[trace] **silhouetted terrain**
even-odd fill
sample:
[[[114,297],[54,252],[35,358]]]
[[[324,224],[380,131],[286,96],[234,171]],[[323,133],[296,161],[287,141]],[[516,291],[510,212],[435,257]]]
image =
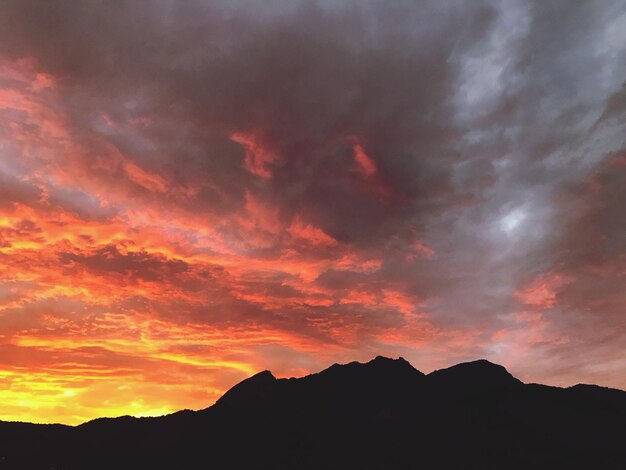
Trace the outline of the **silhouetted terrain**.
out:
[[[298,379],[277,379],[267,370],[237,384],[212,407],[198,412],[183,411],[159,418],[134,418],[98,419],[76,427],[0,422],[0,468],[57,469],[450,469],[515,469],[552,468],[626,469],[626,392],[583,384],[566,389],[519,382],[502,367],[483,360],[461,364],[425,375],[403,360],[379,357],[365,364],[334,365],[324,371]]]

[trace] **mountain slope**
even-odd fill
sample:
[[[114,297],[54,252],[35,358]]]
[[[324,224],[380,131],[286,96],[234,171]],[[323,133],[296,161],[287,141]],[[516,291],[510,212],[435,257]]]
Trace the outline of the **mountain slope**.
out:
[[[197,412],[183,411],[159,418],[134,418],[98,419],[77,427],[32,425],[21,423],[0,423],[0,469],[200,468],[239,469],[329,469],[508,468],[626,468],[626,392],[585,385],[564,389],[520,382],[500,366],[484,360],[466,363],[424,375],[403,359],[376,358],[365,364],[334,365],[324,371],[297,379],[278,379],[266,370],[234,386],[213,407]]]

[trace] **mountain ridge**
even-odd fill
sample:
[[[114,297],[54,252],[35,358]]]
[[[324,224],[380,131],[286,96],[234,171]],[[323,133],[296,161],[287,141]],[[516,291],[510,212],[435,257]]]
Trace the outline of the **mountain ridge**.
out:
[[[333,365],[317,373],[298,378],[277,378],[269,371],[262,371],[236,384],[213,405],[200,411],[182,410],[165,416],[145,418],[124,417],[95,419],[77,426],[0,422],[0,469],[165,468],[196,468],[205,466],[220,468],[374,469],[461,468],[626,468],[626,392],[590,385],[578,385],[566,388],[524,383],[515,378],[503,367],[485,360],[472,361],[424,374],[402,358],[394,359],[378,356],[370,361]]]
[[[40,426],[59,426],[75,428],[94,422],[101,422],[120,419],[151,420],[188,412],[196,413],[206,411],[219,403],[222,398],[241,385],[248,383],[260,377],[271,377],[275,381],[289,381],[306,379],[324,374],[332,370],[341,370],[347,367],[367,367],[381,362],[394,363],[403,363],[424,377],[431,377],[470,366],[479,365],[492,365],[493,369],[503,371],[516,382],[526,385],[534,385],[563,390],[589,388],[608,391],[626,395],[625,390],[595,384],[581,383],[563,387],[532,382],[525,383],[516,378],[503,366],[483,358],[459,363],[448,367],[434,370],[428,373],[422,372],[401,356],[396,359],[380,355],[378,355],[369,361],[365,362],[353,361],[346,363],[335,363],[320,371],[298,377],[275,377],[271,370],[262,370],[242,380],[234,385],[228,390],[212,405],[197,410],[187,409],[178,410],[164,415],[139,417],[130,415],[104,416],[96,418],[74,425],[59,423],[36,423],[25,421],[13,421],[0,419],[0,423],[22,424]]]

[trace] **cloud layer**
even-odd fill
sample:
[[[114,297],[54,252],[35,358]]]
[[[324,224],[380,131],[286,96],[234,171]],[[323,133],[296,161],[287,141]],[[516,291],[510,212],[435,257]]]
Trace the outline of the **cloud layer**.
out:
[[[505,365],[521,379],[563,385],[590,381],[626,389],[625,321],[626,215],[622,207],[626,182],[626,34],[626,9],[618,2],[432,2],[391,4],[380,1],[258,2],[36,2],[7,0],[0,14],[0,375],[0,418],[75,423],[101,415],[150,414],[207,406],[232,384],[257,370],[270,368],[280,375],[300,375],[338,361],[368,358],[375,354],[403,355],[424,371],[483,356]]]

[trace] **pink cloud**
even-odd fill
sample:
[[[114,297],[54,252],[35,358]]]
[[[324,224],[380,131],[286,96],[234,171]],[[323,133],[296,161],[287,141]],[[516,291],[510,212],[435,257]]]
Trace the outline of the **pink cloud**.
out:
[[[357,171],[365,177],[371,177],[377,173],[377,168],[375,163],[371,157],[366,153],[363,147],[359,143],[353,144],[354,159],[357,165]]]
[[[515,292],[515,297],[524,304],[531,306],[542,308],[550,308],[555,306],[557,302],[557,296],[560,288],[571,281],[568,277],[558,273],[550,272],[538,276],[521,289]]]

